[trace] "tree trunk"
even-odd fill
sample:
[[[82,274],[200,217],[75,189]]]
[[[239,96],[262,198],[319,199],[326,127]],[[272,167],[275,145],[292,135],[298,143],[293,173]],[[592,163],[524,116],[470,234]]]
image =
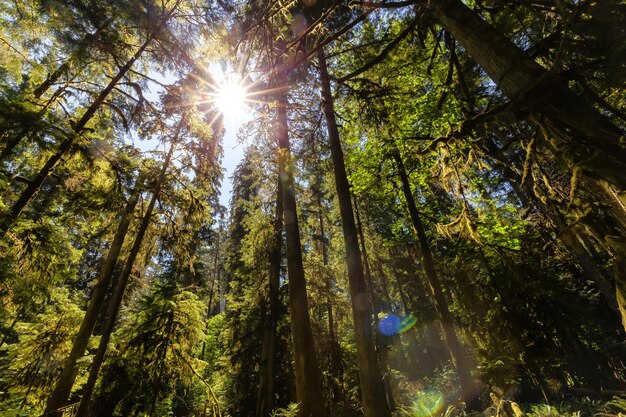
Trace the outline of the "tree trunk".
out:
[[[12,206],[9,212],[0,224],[0,235],[4,235],[17,219],[20,214],[25,207],[37,193],[43,183],[61,160],[69,151],[88,123],[92,118],[111,92],[125,75],[153,40],[155,33],[152,33],[144,42],[131,58],[118,72],[111,80],[85,112],[76,124],[73,125],[73,133],[69,134],[59,146],[56,153],[49,158]]]
[[[96,42],[103,32],[103,26],[99,26],[93,34],[87,33],[85,36],[84,40],[76,50],[55,70],[47,76],[47,77],[33,92],[34,97],[38,99],[54,84],[58,81],[59,78],[71,68],[74,62],[80,55],[84,53]],[[111,23],[110,19],[107,23]]]
[[[401,157],[398,150],[394,148],[392,154],[396,162],[410,216],[416,233],[424,271],[432,294],[435,308],[440,320],[444,340],[449,351],[454,365],[458,373],[463,396],[470,411],[480,411],[482,408],[478,397],[477,388],[472,377],[466,350],[461,343],[454,328],[454,321],[449,309],[436,269],[429,242],[414,199],[408,177]]]
[[[377,298],[373,289],[372,278],[369,259],[365,243],[365,239],[357,199],[353,195],[354,205],[354,213],[356,220],[356,225],[359,238],[363,264],[365,281],[370,294],[370,306],[374,311],[374,306],[380,305],[380,301]],[[387,351],[384,347],[383,336],[380,332],[376,332],[374,340],[375,344],[379,369],[384,371],[383,381],[386,394],[387,403],[391,411],[395,410],[396,406],[393,396],[393,390],[391,384],[390,377],[391,373],[388,367],[388,362],[386,352]],[[374,324],[374,329],[379,329],[379,321],[376,311],[373,312]]]
[[[274,240],[270,255],[268,295],[269,312],[265,315],[264,330],[262,344],[261,365],[259,387],[257,403],[257,417],[267,417],[274,408],[275,398],[275,359],[278,340],[277,327],[280,316],[280,278],[282,251],[282,229],[283,195],[280,180],[277,185],[276,206],[274,225]]]
[[[459,0],[438,0],[428,2],[427,6],[444,28],[456,38],[506,95],[514,101],[519,110],[529,112],[533,123],[546,129],[553,152],[570,169],[582,169],[582,174],[593,181],[608,182],[622,192],[626,189],[626,150],[620,140],[624,133],[583,99],[570,90],[564,80],[544,69],[519,48]]]
[[[209,326],[209,320],[212,316],[213,312],[213,302],[215,291],[216,286],[219,285],[220,273],[220,237],[221,233],[218,232],[217,235],[215,245],[215,251],[213,263],[213,269],[214,275],[210,290],[208,302],[206,315],[205,334],[208,334]],[[205,360],[206,338],[203,340],[202,347],[200,357],[201,360]]]
[[[318,206],[319,241],[324,269],[323,274],[325,277],[326,293],[326,308],[328,324],[329,340],[328,346],[330,358],[329,363],[330,381],[333,403],[337,403],[344,401],[345,397],[342,389],[343,385],[342,380],[344,372],[341,356],[341,348],[337,339],[335,328],[335,323],[333,309],[333,299],[332,294],[333,288],[332,276],[328,272],[328,252],[324,221],[324,217],[322,209],[322,195],[319,191],[319,187],[315,187]]]
[[[89,339],[93,330],[116,264],[136,206],[140,196],[144,177],[140,174],[124,211],[103,266],[94,286],[85,314],[78,332],[75,338],[70,352],[63,365],[62,371],[53,391],[46,404],[44,416],[55,416],[60,415],[56,410],[64,406],[70,394],[77,372],[77,360],[83,356]]]
[[[533,123],[544,132],[549,146],[559,161],[571,171],[580,171],[587,185],[600,201],[607,204],[613,218],[622,224],[626,215],[626,149],[623,144],[624,133],[582,98],[573,93],[564,81],[554,74],[544,69],[510,41],[459,0],[428,1],[428,7],[445,28],[460,42],[509,98],[513,100],[519,110],[528,112]],[[622,315],[622,321],[626,329],[626,259],[622,253],[626,243],[623,230],[618,236],[602,236],[610,247],[615,260],[617,304]]]
[[[545,216],[554,228],[555,234],[565,247],[569,249],[575,257],[575,259],[587,277],[593,281],[601,295],[605,300],[608,306],[617,316],[621,318],[614,290],[611,283],[595,262],[592,256],[580,240],[583,234],[577,225],[568,225],[563,215],[555,203],[550,200],[543,202],[539,201],[534,197],[531,174],[522,185],[522,179],[518,172],[521,168],[514,170],[511,166],[514,162],[507,161],[498,147],[492,140],[488,139],[484,143],[487,152],[498,165],[503,176],[512,187],[521,203],[526,207],[534,208]],[[619,274],[617,268],[614,273]]]
[[[442,339],[439,329],[435,324],[436,318],[436,312],[430,311],[433,304],[431,295],[426,299],[418,300],[414,297],[416,292],[423,294],[428,290],[417,273],[415,256],[407,246],[407,255],[410,260],[408,272],[408,279],[404,280],[404,274],[391,262],[392,275],[395,279],[404,308],[404,313],[407,315],[411,313],[415,314],[419,328],[423,329],[422,334],[415,337],[415,346],[419,345],[420,335],[425,347],[424,353],[416,358],[409,357],[404,353],[406,363],[412,366],[410,362],[415,358],[416,366],[410,368],[411,376],[415,378],[432,375],[439,367],[443,368],[449,356],[449,350]],[[418,287],[404,289],[408,282],[414,282]],[[392,259],[400,254],[393,253],[390,249],[388,257]]]
[[[346,172],[339,134],[336,122],[329,78],[324,52],[321,48],[318,55],[322,88],[323,109],[326,119],[334,171],[343,229],[353,318],[357,350],[357,358],[359,369],[361,396],[365,417],[385,417],[391,415],[389,405],[385,399],[385,388],[377,358],[372,327],[372,311],[368,298],[360,250],[358,244],[358,238],[351,199],[351,194]]]
[[[54,71],[33,91],[33,95],[38,99],[63,75],[63,73],[67,72],[69,69],[73,60],[73,57],[71,57],[61,65]]]
[[[297,400],[300,404],[299,417],[321,417],[325,415],[320,368],[316,354],[311,328],[305,277],[304,273],[295,195],[295,189],[293,173],[293,166],[290,160],[287,109],[287,97],[283,91],[279,94],[278,111],[278,141],[279,147],[278,164],[279,176],[283,191],[283,217],[287,241],[287,258],[289,285],[289,301],[294,352]]]
[[[99,344],[91,366],[87,382],[83,389],[83,395],[77,412],[75,417],[87,417],[91,402],[91,398],[98,376],[100,368],[104,360],[109,341],[118,315],[126,287],[129,281],[135,261],[141,248],[145,234],[149,226],[153,210],[160,193],[172,155],[175,149],[175,143],[173,143],[165,159],[162,167],[150,201],[147,207],[127,260],[123,271],[116,284],[106,312],[106,315]]]

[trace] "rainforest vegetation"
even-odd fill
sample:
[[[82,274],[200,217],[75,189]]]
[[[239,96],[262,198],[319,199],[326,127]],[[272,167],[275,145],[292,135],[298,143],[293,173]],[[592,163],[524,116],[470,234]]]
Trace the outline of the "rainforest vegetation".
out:
[[[431,416],[625,416],[626,407],[626,2],[611,0],[0,0],[0,416],[424,417]],[[236,136],[244,155],[231,173],[223,165],[234,157],[224,138]],[[234,116],[243,120],[234,132],[227,121]]]

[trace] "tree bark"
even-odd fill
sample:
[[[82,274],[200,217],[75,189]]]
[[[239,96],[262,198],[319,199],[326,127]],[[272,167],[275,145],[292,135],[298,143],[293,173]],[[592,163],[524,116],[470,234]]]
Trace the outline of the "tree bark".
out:
[[[278,340],[277,327],[280,316],[280,278],[282,251],[282,231],[283,195],[280,180],[277,185],[276,206],[274,225],[274,240],[270,255],[268,295],[269,310],[265,317],[262,345],[260,378],[257,405],[257,417],[267,417],[274,407],[275,399],[275,359]]]
[[[322,91],[323,110],[326,119],[338,198],[342,222],[345,245],[347,266],[357,351],[357,356],[362,403],[365,417],[385,417],[391,415],[389,405],[386,400],[385,388],[377,358],[372,325],[373,313],[368,298],[361,255],[358,242],[358,236],[354,216],[349,185],[335,115],[329,77],[324,53],[321,48],[318,53]]]
[[[344,372],[341,355],[341,348],[337,339],[335,328],[335,323],[333,309],[333,303],[332,290],[333,284],[331,275],[328,272],[328,252],[322,205],[322,194],[317,186],[315,190],[318,206],[319,239],[324,269],[323,273],[325,277],[326,293],[326,307],[329,337],[328,346],[330,358],[329,362],[331,382],[330,381],[333,402],[336,403],[343,401],[345,397],[342,388],[343,385],[342,380]]]
[[[470,411],[480,411],[482,407],[479,399],[476,385],[472,377],[466,350],[459,340],[454,327],[454,321],[449,309],[436,269],[429,242],[415,202],[408,177],[401,157],[398,150],[394,148],[391,153],[396,162],[402,186],[403,192],[417,237],[419,251],[422,258],[422,265],[434,302],[434,306],[440,321],[445,344],[449,350],[452,361],[458,373],[463,396]]]
[[[206,314],[205,334],[208,334],[209,326],[209,319],[212,317],[214,309],[213,308],[213,302],[216,286],[219,285],[221,263],[220,265],[220,241],[221,235],[220,231],[217,233],[215,245],[215,250],[213,262],[213,271],[214,275],[210,290]],[[205,360],[206,338],[203,340],[202,347],[200,357],[201,360]]]
[[[345,397],[342,389],[343,385],[344,368],[342,362],[342,354],[340,345],[336,335],[335,326],[332,297],[331,296],[332,287],[329,278],[326,286],[329,293],[326,300],[327,304],[327,313],[329,337],[330,367],[330,374],[333,379],[331,383],[331,389],[333,393],[333,400],[336,402],[343,401]],[[324,266],[327,267],[327,254],[326,243],[323,241],[324,262]],[[323,227],[321,230],[322,238],[324,237]],[[320,220],[323,218],[320,214]],[[319,223],[322,227],[323,223]]]
[[[507,161],[498,147],[490,138],[484,141],[485,150],[498,165],[503,176],[511,186],[521,203],[526,207],[533,208],[544,215],[552,226],[558,239],[571,251],[585,275],[595,283],[598,290],[610,309],[614,311],[618,317],[622,317],[619,310],[615,292],[612,285],[581,241],[583,233],[577,225],[568,225],[563,215],[555,203],[550,200],[543,202],[536,199],[532,187],[532,174],[522,185],[522,177],[517,173],[521,170],[520,166],[514,170],[515,162]],[[619,274],[619,270],[615,269],[614,273]]]
[[[533,123],[546,129],[553,152],[571,169],[580,168],[589,179],[609,182],[622,193],[626,188],[626,149],[621,143],[623,132],[582,98],[572,92],[564,81],[553,73],[544,69],[519,48],[459,0],[428,1],[427,7],[439,21],[463,46],[499,87],[514,103],[520,110],[529,112]]]
[[[56,410],[64,406],[69,396],[76,377],[77,369],[76,362],[83,355],[90,337],[95,326],[99,311],[103,302],[129,227],[136,206],[140,196],[143,183],[143,176],[139,175],[122,216],[103,266],[94,286],[85,314],[78,332],[74,340],[71,351],[64,362],[61,374],[51,395],[48,399],[43,416],[57,416],[61,415]]]
[[[374,329],[379,329],[379,320],[374,307],[380,305],[380,301],[376,297],[373,287],[370,263],[367,251],[360,213],[356,196],[353,196],[354,204],[354,213],[361,251],[362,257],[362,261],[364,268],[364,276],[367,288],[369,288],[370,300],[370,305],[373,311],[374,325]],[[396,407],[393,395],[393,390],[391,384],[390,377],[391,373],[388,367],[388,362],[383,340],[383,336],[380,332],[376,332],[374,339],[376,349],[379,368],[381,372],[386,395],[387,404],[392,412]],[[379,277],[384,281],[385,277]]]
[[[162,167],[150,201],[147,207],[128,257],[126,261],[124,269],[115,286],[113,292],[111,299],[107,308],[106,315],[99,344],[91,366],[87,382],[83,389],[83,395],[77,412],[75,417],[87,417],[94,388],[97,380],[100,368],[104,360],[109,341],[117,318],[124,294],[132,272],[135,261],[139,253],[146,232],[149,226],[153,210],[159,195],[176,145],[173,143],[165,159]]]
[[[322,417],[326,415],[322,393],[321,374],[312,336],[304,271],[297,213],[293,168],[290,159],[287,110],[287,98],[285,92],[280,92],[278,106],[278,124],[277,128],[279,149],[278,162],[279,176],[283,191],[283,218],[287,241],[287,259],[289,286],[289,302],[294,350],[297,401],[300,402],[299,417]]]
[[[69,70],[74,57],[72,56],[61,65],[54,71],[33,91],[33,94],[38,100],[63,74]]]
[[[531,122],[543,131],[549,147],[561,164],[573,172],[579,171],[587,185],[599,201],[607,204],[612,217],[623,226],[626,215],[626,148],[623,144],[624,132],[582,98],[572,92],[564,81],[553,73],[544,69],[510,41],[459,0],[428,1],[427,7],[446,29],[458,40],[508,97],[512,99],[518,110],[529,113]],[[623,323],[626,329],[626,260],[623,250],[626,245],[626,234],[622,231],[616,236],[603,236],[615,259],[616,269],[616,296]]]

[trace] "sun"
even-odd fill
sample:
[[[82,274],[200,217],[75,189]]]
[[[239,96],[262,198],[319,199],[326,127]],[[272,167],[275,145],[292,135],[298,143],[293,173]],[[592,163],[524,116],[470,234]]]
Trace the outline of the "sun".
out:
[[[218,86],[214,99],[215,106],[225,117],[232,118],[240,117],[247,112],[247,99],[248,93],[244,85],[239,81],[231,78],[226,80]]]

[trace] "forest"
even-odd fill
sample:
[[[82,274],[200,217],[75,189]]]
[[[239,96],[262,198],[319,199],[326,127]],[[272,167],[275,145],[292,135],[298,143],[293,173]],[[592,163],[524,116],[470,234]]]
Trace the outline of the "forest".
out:
[[[626,1],[617,0],[0,0],[0,417],[162,417],[538,417],[626,417]],[[235,141],[243,157],[238,161],[228,140]]]

